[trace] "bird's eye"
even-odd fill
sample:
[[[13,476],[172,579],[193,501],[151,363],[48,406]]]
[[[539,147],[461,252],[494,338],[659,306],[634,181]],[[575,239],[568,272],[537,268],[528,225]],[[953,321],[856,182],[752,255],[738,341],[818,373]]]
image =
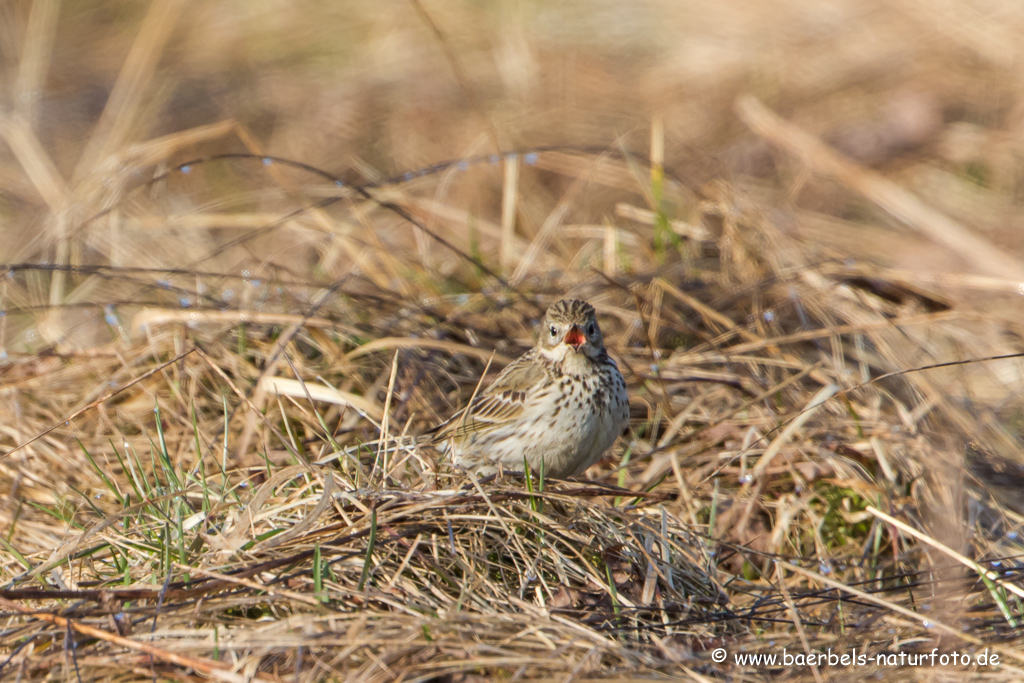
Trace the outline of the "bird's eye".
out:
[[[550,332],[553,337],[557,335],[557,327],[553,325],[550,328]]]
[[[588,326],[587,331],[588,336],[593,336],[595,333],[595,328],[596,330],[594,323],[590,323]]]

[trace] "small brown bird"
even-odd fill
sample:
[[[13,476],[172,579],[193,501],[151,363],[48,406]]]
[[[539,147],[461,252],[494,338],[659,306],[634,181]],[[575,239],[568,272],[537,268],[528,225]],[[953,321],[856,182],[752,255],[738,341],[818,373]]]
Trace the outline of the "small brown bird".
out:
[[[628,425],[628,397],[624,380],[616,364],[606,352],[593,307],[584,301],[568,299],[556,302],[547,310],[540,338],[535,346],[506,367],[490,385],[478,394],[471,404],[431,431],[434,441],[451,452],[454,462],[483,476],[496,472],[499,466],[506,471],[522,471],[524,458],[533,472],[539,472],[542,464],[546,476],[561,478],[578,475],[597,462]]]

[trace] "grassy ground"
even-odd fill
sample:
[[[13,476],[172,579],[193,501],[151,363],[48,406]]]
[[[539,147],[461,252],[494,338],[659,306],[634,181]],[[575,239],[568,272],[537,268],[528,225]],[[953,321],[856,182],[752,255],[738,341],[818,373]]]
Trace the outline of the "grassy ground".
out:
[[[1024,663],[1019,547],[1024,487],[1020,289],[1023,282],[1020,41],[1024,12],[1000,3],[931,8],[910,0],[884,6],[804,2],[626,3],[377,3],[81,2],[34,0],[1,6],[0,261],[0,679],[24,681],[615,680],[860,680],[1020,679]],[[481,481],[457,471],[413,438],[467,402],[480,381],[530,346],[543,307],[567,295],[592,301],[631,390],[631,432],[578,482],[517,476]],[[775,664],[736,657],[777,655]]]

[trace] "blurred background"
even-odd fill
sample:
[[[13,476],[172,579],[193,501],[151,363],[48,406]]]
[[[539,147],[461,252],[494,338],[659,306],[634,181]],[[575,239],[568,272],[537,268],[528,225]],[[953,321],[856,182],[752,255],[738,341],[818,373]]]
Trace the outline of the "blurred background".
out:
[[[385,178],[451,159],[548,145],[626,150],[646,159],[653,148],[682,185],[693,192],[722,179],[774,213],[772,222],[816,248],[914,273],[1012,276],[1020,255],[1021,125],[1018,37],[1024,10],[1010,2],[678,2],[241,2],[161,0],[152,3],[27,1],[4,2],[0,24],[4,114],[0,199],[4,262],[46,259],[172,267],[253,226],[123,224],[116,238],[81,223],[118,203],[130,187],[185,159],[232,151],[267,153],[303,162],[356,182]],[[1009,256],[1007,267],[986,272],[972,256],[902,223],[871,198],[785,152],[743,123],[733,106],[740,95],[750,95],[867,169],[874,169]],[[254,185],[282,186],[251,160],[182,187],[156,187],[144,198],[169,215],[236,200],[267,213],[298,208],[301,203],[261,199]],[[431,181],[430,193],[481,218],[500,223],[500,172],[478,171]],[[516,232],[534,234],[572,181],[556,174],[523,173]],[[259,247],[261,259],[302,268],[325,263],[326,241],[294,222]],[[608,205],[585,196],[570,202],[571,222],[600,225]],[[68,280],[59,277],[61,290],[44,293],[51,304],[67,296]],[[679,218],[693,212],[693,196],[672,205]],[[991,282],[978,304],[1010,287]],[[488,255],[499,247],[484,235],[478,247]],[[220,264],[237,270],[238,253]],[[332,276],[344,268],[328,257]]]

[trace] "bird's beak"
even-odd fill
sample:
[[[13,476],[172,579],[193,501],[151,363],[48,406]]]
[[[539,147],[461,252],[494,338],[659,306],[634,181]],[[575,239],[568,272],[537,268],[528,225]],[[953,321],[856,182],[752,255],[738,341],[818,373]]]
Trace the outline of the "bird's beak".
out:
[[[577,325],[573,325],[564,337],[563,342],[573,347],[576,352],[579,352],[580,347],[586,342],[586,339],[582,332]]]

